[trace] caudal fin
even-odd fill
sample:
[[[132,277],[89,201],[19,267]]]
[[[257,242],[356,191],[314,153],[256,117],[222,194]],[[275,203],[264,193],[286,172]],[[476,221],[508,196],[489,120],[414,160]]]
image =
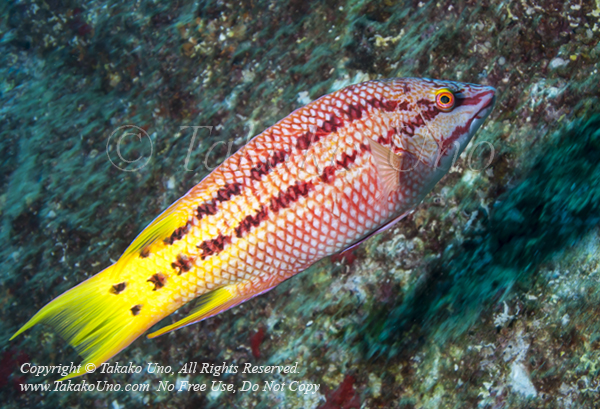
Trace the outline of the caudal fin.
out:
[[[110,278],[113,265],[56,298],[44,307],[10,338],[12,339],[40,322],[50,326],[73,347],[84,359],[79,371],[68,375],[60,380],[72,378],[86,373],[109,359],[130,344],[151,326],[157,320],[149,314],[140,313],[141,305],[133,308],[128,301],[128,297],[118,296],[118,292],[123,290],[112,285]]]

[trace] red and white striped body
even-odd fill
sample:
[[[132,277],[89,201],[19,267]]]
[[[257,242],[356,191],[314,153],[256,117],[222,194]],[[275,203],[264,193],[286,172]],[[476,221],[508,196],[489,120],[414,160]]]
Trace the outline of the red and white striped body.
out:
[[[448,169],[437,161],[438,156],[452,159],[457,152],[448,150],[458,140],[461,151],[491,108],[494,92],[492,88],[458,83],[409,78],[366,82],[329,94],[297,110],[257,136],[182,198],[177,206],[188,214],[186,232],[179,238],[150,252],[135,268],[137,274],[145,270],[147,276],[159,271],[168,279],[163,289],[165,303],[157,303],[154,313],[161,318],[196,297],[221,286],[231,286],[244,300],[268,290],[322,258],[343,250],[400,215],[414,208]],[[400,188],[384,197],[384,191],[367,137],[412,159],[400,175]],[[461,102],[452,112],[441,112],[435,106],[435,89],[448,88],[457,93]],[[180,258],[187,264],[183,273]]]

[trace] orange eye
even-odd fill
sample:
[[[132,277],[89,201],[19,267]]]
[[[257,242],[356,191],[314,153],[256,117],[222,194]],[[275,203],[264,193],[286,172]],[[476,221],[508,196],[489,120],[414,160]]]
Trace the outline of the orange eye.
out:
[[[452,110],[455,104],[455,98],[452,92],[448,89],[444,89],[439,91],[436,95],[436,104],[439,109],[446,112]]]

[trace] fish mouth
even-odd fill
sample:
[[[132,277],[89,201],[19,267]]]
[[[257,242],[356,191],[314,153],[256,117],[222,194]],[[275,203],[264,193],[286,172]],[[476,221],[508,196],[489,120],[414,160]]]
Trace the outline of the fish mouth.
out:
[[[488,90],[476,96],[481,100],[482,106],[479,110],[474,116],[470,124],[470,135],[473,136],[477,130],[483,123],[492,110],[495,104],[496,98],[495,93],[495,89],[491,87],[488,87]]]
[[[487,99],[483,107],[479,110],[475,116],[476,119],[485,119],[489,114],[492,110],[495,104],[496,98],[495,93],[495,89],[490,87],[490,89],[484,93],[480,94],[479,98]]]

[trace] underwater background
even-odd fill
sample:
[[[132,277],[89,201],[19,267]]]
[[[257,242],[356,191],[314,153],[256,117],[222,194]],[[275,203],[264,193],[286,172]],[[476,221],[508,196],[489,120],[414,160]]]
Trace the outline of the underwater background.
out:
[[[1,1],[0,6],[0,257],[0,401],[3,407],[188,408],[204,407],[311,408],[600,408],[600,209],[599,0],[320,1],[67,1]],[[140,338],[110,361],[145,366],[150,362],[179,369],[187,362],[275,365],[298,363],[298,374],[173,375],[169,380],[210,384],[214,379],[232,383],[294,380],[322,385],[315,395],[289,391],[250,393],[156,391],[165,374],[86,374],[87,382],[150,384],[150,391],[23,392],[21,384],[56,381],[57,376],[37,377],[19,370],[24,363],[55,365],[81,362],[75,351],[46,327],[38,327],[9,342],[11,335],[48,301],[117,260],[130,242],[161,211],[186,192],[245,141],[308,102],[347,85],[371,79],[405,76],[431,77],[496,86],[497,106],[457,163],[412,215],[390,230],[369,240],[344,260],[325,259],[266,294],[208,320],[156,339]],[[115,142],[115,132],[130,124],[140,128],[144,135]],[[168,324],[182,317],[189,307],[164,320]]]

